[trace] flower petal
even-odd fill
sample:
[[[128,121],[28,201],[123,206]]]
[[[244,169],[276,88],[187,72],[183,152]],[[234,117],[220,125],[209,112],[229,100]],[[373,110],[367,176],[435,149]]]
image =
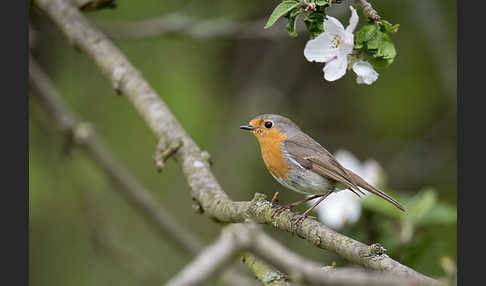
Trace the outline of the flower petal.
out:
[[[353,70],[357,75],[357,83],[360,84],[364,83],[370,85],[375,81],[376,81],[379,75],[373,68],[371,64],[368,62],[361,60],[353,64]]]
[[[337,55],[337,50],[331,48],[332,38],[327,32],[322,33],[314,39],[308,41],[304,49],[304,55],[308,61],[325,62],[330,60]]]
[[[329,81],[334,81],[342,77],[346,72],[347,66],[348,60],[347,62],[347,57],[337,57],[337,58],[326,63],[323,69],[324,73],[324,78]]]
[[[363,175],[363,169],[361,165],[361,163],[355,155],[348,151],[343,149],[338,149],[334,154],[335,159],[343,166],[348,169],[352,171],[362,177]]]
[[[346,29],[347,32],[353,33],[359,21],[359,17],[358,16],[355,8],[351,6],[350,5],[351,14],[350,21],[349,19],[349,24]]]
[[[357,222],[361,214],[361,200],[356,195],[349,191],[345,190],[345,191],[334,192],[315,208],[319,218],[324,224],[336,230],[340,229],[346,225],[351,225]]]
[[[363,168],[361,177],[366,180],[369,184],[375,185],[379,183],[380,174],[382,171],[381,167],[377,161],[370,159],[369,159],[363,163]]]
[[[346,31],[345,31],[343,35],[343,43],[337,48],[339,49],[338,56],[340,57],[344,57],[351,53],[353,51],[354,47],[354,36],[353,34]]]
[[[337,19],[333,17],[329,16],[328,15],[324,21],[324,32],[328,33],[333,37],[334,35],[338,35],[342,36],[345,30],[344,27],[341,22]]]

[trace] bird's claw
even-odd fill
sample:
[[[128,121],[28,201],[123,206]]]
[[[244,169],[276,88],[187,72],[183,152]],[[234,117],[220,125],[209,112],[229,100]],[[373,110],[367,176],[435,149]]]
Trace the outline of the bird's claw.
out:
[[[291,220],[291,230],[297,230],[301,225],[303,221],[306,217],[305,215],[297,215],[299,216],[294,216]]]
[[[279,192],[275,192],[271,201],[271,208],[274,208],[273,212],[272,210],[271,219],[281,214],[282,212],[286,210],[290,210],[292,208],[289,206],[282,206],[277,204],[279,199]]]
[[[276,204],[272,204],[272,206],[271,207],[275,209],[272,211],[271,218],[272,219],[277,216],[279,215],[286,210],[290,210],[292,208],[288,206],[283,206]]]
[[[313,216],[305,215],[307,214],[301,214],[303,215],[298,215],[291,218],[291,228],[292,230],[296,230],[302,225],[303,221],[307,218],[312,219],[317,221],[317,218]]]

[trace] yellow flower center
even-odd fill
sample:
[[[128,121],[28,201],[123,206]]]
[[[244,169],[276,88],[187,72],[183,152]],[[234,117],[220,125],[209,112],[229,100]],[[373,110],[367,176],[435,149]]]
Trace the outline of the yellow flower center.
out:
[[[331,48],[337,48],[344,43],[344,42],[340,35],[334,35],[333,40],[331,42]]]

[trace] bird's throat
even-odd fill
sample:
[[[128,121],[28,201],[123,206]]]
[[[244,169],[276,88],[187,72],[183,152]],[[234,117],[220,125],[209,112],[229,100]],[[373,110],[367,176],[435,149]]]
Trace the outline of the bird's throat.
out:
[[[271,174],[279,178],[286,178],[289,171],[289,167],[286,161],[282,151],[281,142],[287,138],[283,133],[276,132],[272,134],[270,133],[265,136],[257,137],[261,148],[261,152],[264,162]]]

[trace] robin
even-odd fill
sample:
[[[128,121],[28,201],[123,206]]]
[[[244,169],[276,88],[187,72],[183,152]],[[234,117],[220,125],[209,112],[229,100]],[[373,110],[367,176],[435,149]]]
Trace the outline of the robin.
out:
[[[343,167],[327,150],[305,133],[292,121],[282,116],[274,114],[264,114],[256,117],[250,121],[248,125],[240,126],[240,129],[249,130],[258,140],[265,165],[273,177],[281,184],[287,188],[302,194],[311,195],[305,199],[283,206],[273,205],[276,209],[272,214],[272,218],[286,210],[308,201],[319,199],[301,215],[294,217],[293,224],[297,225],[301,223],[315,207],[333,192],[344,190],[350,190],[359,197],[365,194],[360,187],[386,200],[404,212],[404,207],[394,199],[382,191],[368,183],[362,178],[350,170]],[[274,196],[273,202],[278,196],[278,191]]]

